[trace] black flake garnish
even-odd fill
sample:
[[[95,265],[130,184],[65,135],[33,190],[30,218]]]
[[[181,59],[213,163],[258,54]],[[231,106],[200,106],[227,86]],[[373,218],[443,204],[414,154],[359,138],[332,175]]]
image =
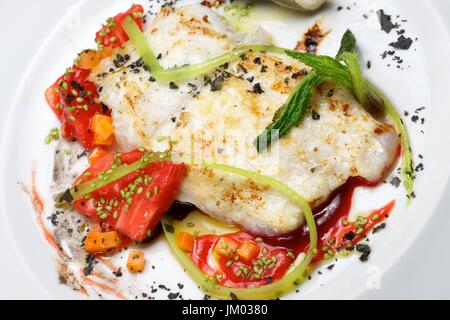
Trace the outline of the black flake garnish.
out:
[[[170,293],[169,292],[168,297],[170,300],[174,300],[178,298],[180,294],[178,293]]]
[[[369,256],[371,252],[371,249],[368,245],[364,244],[357,244],[356,247],[356,251],[362,254],[359,259],[363,262],[369,261],[368,260]]]
[[[316,121],[320,120],[321,117],[320,114],[313,110],[312,113],[312,119]]]
[[[390,184],[397,188],[399,187],[401,183],[401,179],[398,177],[393,177],[390,182]]]
[[[74,200],[73,195],[72,197],[71,190],[69,189],[67,189],[60,197],[58,201],[61,203],[65,202],[70,203]]]
[[[395,49],[407,50],[410,48],[413,42],[414,41],[410,38],[409,37],[407,38],[402,35],[401,35],[396,42],[393,42],[389,44],[392,47],[397,48]]]
[[[165,230],[170,233],[174,233],[174,231],[175,231],[173,226],[168,224],[164,224]]]
[[[211,86],[211,91],[218,91],[222,89],[223,88],[224,78],[223,76],[218,76],[217,78],[212,81]]]
[[[231,299],[236,301],[239,300],[237,296],[237,295],[232,292],[230,294]]]
[[[176,90],[180,88],[173,82],[170,82],[169,87],[171,88],[169,89]]]
[[[385,229],[386,225],[386,223],[382,223],[378,225],[373,228],[372,233],[373,234],[374,234],[384,229]]]
[[[122,277],[123,275],[121,268],[120,268],[116,271],[112,273],[117,277]]]
[[[344,235],[344,239],[350,241],[352,241],[356,236],[354,232],[351,231],[349,232],[348,233]]]
[[[384,10],[380,9],[382,10],[378,10],[377,13],[379,20],[381,28],[381,29],[387,33],[390,33],[392,29],[396,28],[399,26],[394,24],[393,24],[391,20],[391,16],[384,13]]]
[[[253,91],[252,92],[257,94],[261,94],[265,92],[264,91],[261,86],[260,83],[256,83],[253,87]]]

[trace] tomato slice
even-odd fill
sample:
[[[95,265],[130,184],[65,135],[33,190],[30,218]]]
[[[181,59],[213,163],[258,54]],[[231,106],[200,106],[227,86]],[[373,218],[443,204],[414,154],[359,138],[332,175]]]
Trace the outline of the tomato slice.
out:
[[[103,114],[110,115],[109,109],[102,105],[97,98],[99,98],[95,84],[87,80],[91,71],[76,68],[68,69],[65,74],[58,79],[51,87],[47,89],[45,96],[48,103],[62,124],[62,134],[64,138],[77,140],[86,150],[91,150],[95,147],[94,142],[94,135],[90,128],[91,118],[97,114]]]
[[[182,179],[186,172],[185,165],[168,162],[157,162],[149,164],[145,169],[133,172],[120,179],[115,181],[85,197],[74,202],[74,208],[79,212],[94,219],[99,222],[107,224],[122,234],[135,241],[144,241],[148,236],[150,231],[157,226],[162,216],[170,207],[174,201]],[[145,153],[137,150],[123,154],[115,153],[108,153],[100,158],[75,181],[74,186],[87,182],[110,170],[114,166],[122,164],[129,164],[141,160]]]
[[[132,199],[131,205],[122,207],[122,211],[115,227],[121,233],[136,241],[141,241],[151,235],[147,233],[156,227],[164,214],[170,207],[174,201],[178,191],[178,187],[185,173],[185,166],[166,162],[153,165],[150,169],[152,180],[147,186],[143,185]]]
[[[119,14],[112,18],[107,19],[106,23],[101,30],[96,33],[96,40],[97,44],[101,47],[106,47],[115,48],[122,47],[129,39],[125,31],[123,30],[122,25],[123,20],[129,15],[133,18],[133,20],[137,23],[141,30],[143,30],[143,20],[144,10],[141,5],[133,5],[128,11]]]

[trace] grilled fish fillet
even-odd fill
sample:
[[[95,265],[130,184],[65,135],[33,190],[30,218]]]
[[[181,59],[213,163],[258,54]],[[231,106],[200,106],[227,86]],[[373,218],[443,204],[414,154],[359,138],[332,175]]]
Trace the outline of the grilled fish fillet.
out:
[[[125,150],[141,146],[157,150],[171,149],[174,158],[186,161],[194,157],[196,161],[219,162],[258,172],[282,181],[298,192],[313,206],[324,203],[333,191],[355,175],[373,182],[382,178],[386,170],[394,161],[399,143],[398,136],[392,126],[378,122],[361,107],[350,91],[330,84],[324,84],[313,92],[311,109],[301,124],[262,154],[258,154],[253,144],[254,139],[270,124],[276,112],[285,102],[297,83],[310,71],[307,66],[287,56],[267,53],[250,53],[233,62],[223,66],[211,73],[197,78],[165,85],[154,82],[149,71],[144,68],[132,46],[128,45],[125,49],[117,51],[111,59],[106,59],[92,74],[92,79],[101,89],[101,100],[112,109],[114,124],[120,147]],[[226,222],[240,225],[256,233],[269,234],[284,234],[299,228],[305,222],[300,208],[282,193],[239,176],[191,165],[188,175],[182,184],[178,200],[191,203],[210,216]],[[224,53],[241,44],[242,35],[235,34],[210,8],[194,5],[176,9],[164,8],[145,35],[157,56],[161,53],[161,64],[166,68],[200,62]]]

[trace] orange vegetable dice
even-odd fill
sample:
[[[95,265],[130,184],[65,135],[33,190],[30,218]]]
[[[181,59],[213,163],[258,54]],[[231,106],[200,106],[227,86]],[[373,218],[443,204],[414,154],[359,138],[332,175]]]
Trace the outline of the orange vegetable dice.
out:
[[[84,245],[87,252],[91,254],[102,253],[106,253],[111,251],[120,247],[122,243],[122,240],[120,236],[116,231],[108,232],[104,233],[96,231],[92,231],[87,234]]]
[[[192,252],[194,248],[195,240],[194,236],[189,233],[183,232],[181,232],[177,234],[176,241],[177,247],[187,252]]]
[[[108,153],[104,148],[100,147],[96,147],[90,154],[88,158],[88,161],[90,165],[92,165],[96,163],[97,161]]]
[[[90,70],[94,69],[100,62],[100,58],[96,50],[86,50],[79,54],[79,55],[75,63],[76,66],[81,69]]]
[[[128,269],[130,273],[140,273],[144,270],[145,266],[145,256],[144,252],[132,250],[129,255],[127,263],[127,269]]]
[[[91,70],[98,66],[100,63],[102,59],[106,58],[111,56],[113,52],[113,49],[109,47],[104,47],[102,51],[88,50],[84,51],[78,55],[78,57],[75,63],[75,66],[81,69],[87,70]]]
[[[113,52],[113,48],[109,47],[104,47],[103,50],[97,52],[99,59],[101,60],[108,57],[112,56]]]
[[[94,133],[94,144],[96,145],[109,146],[113,144],[114,140],[114,129],[113,125],[112,118],[104,115],[97,114],[92,117],[90,128]]]
[[[238,253],[239,257],[245,261],[249,261],[255,258],[259,255],[260,251],[260,247],[252,242],[248,241],[244,241],[239,247],[237,250],[237,255]]]
[[[231,239],[225,238],[221,238],[217,243],[214,249],[214,252],[218,255],[222,257],[226,257],[229,258],[233,256],[236,252],[238,247],[239,247],[239,243]]]

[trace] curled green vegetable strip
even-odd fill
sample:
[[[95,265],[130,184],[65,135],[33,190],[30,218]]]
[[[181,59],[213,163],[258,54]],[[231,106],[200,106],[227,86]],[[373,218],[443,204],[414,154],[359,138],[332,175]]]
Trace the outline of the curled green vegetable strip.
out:
[[[309,230],[310,244],[305,256],[299,264],[285,275],[283,278],[271,284],[258,287],[248,288],[231,288],[217,285],[213,279],[209,279],[192,261],[186,253],[177,247],[176,242],[176,235],[173,228],[168,228],[165,226],[172,226],[170,218],[166,216],[163,221],[165,235],[174,253],[187,272],[197,283],[205,293],[219,299],[229,299],[236,298],[242,300],[263,300],[276,298],[289,292],[294,289],[306,279],[307,273],[307,269],[317,252],[317,245],[318,239],[315,221],[309,204],[295,191],[281,182],[272,178],[253,172],[221,164],[202,164],[204,168],[219,170],[238,175],[251,179],[258,183],[264,184],[272,187],[284,193],[302,208]]]
[[[127,17],[122,24],[125,31],[129,37],[131,42],[145,63],[150,69],[154,78],[159,82],[167,84],[168,83],[194,77],[198,75],[207,73],[219,67],[224,64],[233,60],[251,51],[260,52],[264,52],[265,51],[283,54],[285,49],[272,46],[262,45],[248,45],[237,48],[229,52],[201,63],[197,64],[164,70],[161,67],[158,60],[149,45],[145,37],[137,25],[131,17]]]
[[[155,55],[151,49],[144,35],[141,31],[139,27],[136,23],[131,17],[132,16],[128,16],[123,20],[122,26],[125,31],[133,44],[133,45],[145,64],[150,69],[153,74],[158,74],[162,69]]]
[[[162,70],[155,75],[155,79],[163,83],[168,83],[172,81],[176,81],[194,77],[198,75],[207,73],[251,51],[258,52],[265,52],[284,53],[284,49],[272,46],[260,45],[249,45],[245,46],[239,47],[229,52],[201,63],[167,70]]]
[[[386,113],[393,122],[396,128],[396,130],[399,134],[401,139],[402,151],[402,167],[401,171],[402,175],[403,183],[407,193],[407,204],[409,205],[411,200],[413,196],[414,188],[414,181],[415,177],[414,170],[414,163],[410,139],[407,128],[404,123],[401,116],[398,112],[396,108],[390,100],[374,85],[371,82],[367,81],[367,84],[370,90],[379,98],[383,101],[384,107]]]

